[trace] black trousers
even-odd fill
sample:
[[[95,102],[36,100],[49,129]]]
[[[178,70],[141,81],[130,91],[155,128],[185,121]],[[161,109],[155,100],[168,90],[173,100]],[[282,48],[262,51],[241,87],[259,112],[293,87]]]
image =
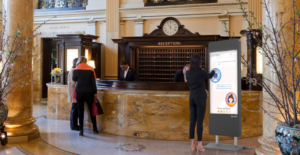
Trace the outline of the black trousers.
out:
[[[196,99],[190,99],[190,129],[189,131],[190,139],[194,139],[195,129],[195,125],[197,121],[197,135],[198,141],[202,141],[203,127],[203,121],[205,116],[206,108],[206,99],[200,98]]]
[[[78,128],[78,107],[77,103],[72,103],[72,106],[70,114],[70,128],[73,130],[77,128]]]
[[[96,123],[96,117],[94,116],[92,116],[92,105],[94,101],[94,94],[92,93],[76,93],[76,98],[78,106],[78,112],[79,118],[80,130],[83,130],[84,111],[84,102],[86,102],[87,103],[90,114],[91,122],[92,120],[93,128],[95,129],[97,128]]]

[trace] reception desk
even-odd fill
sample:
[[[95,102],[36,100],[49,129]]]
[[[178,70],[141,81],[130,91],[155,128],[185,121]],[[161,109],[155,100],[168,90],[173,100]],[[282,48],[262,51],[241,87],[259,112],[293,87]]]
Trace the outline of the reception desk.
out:
[[[174,140],[189,140],[189,91],[186,83],[160,83],[152,82],[126,82],[104,81],[97,81],[98,92],[97,97],[99,99],[104,110],[104,114],[100,116],[97,116],[97,122],[98,128],[101,132],[109,134],[140,138]],[[242,108],[242,138],[258,136],[262,135],[262,113],[251,112],[250,110],[254,111],[259,110],[259,106],[257,104],[261,100],[256,100],[254,96],[262,96],[261,91],[242,91],[242,105],[246,108]],[[65,85],[47,84],[48,88],[48,119],[69,120],[70,118],[70,114],[71,104],[67,102],[67,86]],[[209,109],[208,102],[204,121],[203,140],[214,140],[214,136],[209,134]],[[85,127],[92,129],[92,125],[87,112],[85,112]],[[220,136],[220,139],[231,139],[231,137]],[[87,107],[84,110],[87,111]]]

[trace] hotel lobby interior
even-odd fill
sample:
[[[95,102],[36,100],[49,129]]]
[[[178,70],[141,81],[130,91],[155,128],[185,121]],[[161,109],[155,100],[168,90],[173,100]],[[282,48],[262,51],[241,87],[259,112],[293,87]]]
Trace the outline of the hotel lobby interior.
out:
[[[299,116],[300,64],[299,35],[298,31],[300,19],[300,0],[92,0],[2,0],[2,24],[0,45],[0,155],[70,155],[74,154],[87,155],[239,155],[267,155],[300,154],[300,125]],[[207,91],[206,110],[203,122],[203,146],[217,143],[226,147],[222,149],[205,148],[203,152],[192,149],[189,136],[190,120],[190,91],[185,69],[194,53],[201,56],[201,68],[208,73],[212,71],[212,62],[210,44],[214,42],[229,42],[233,40],[239,40],[236,69],[232,68],[231,78],[237,78],[235,90],[238,95],[231,98],[236,102],[227,108],[232,110],[212,110],[210,103],[211,97],[216,89],[210,89],[214,80],[206,80],[204,85]],[[73,65],[73,59],[85,55],[90,66],[94,68],[96,79],[97,96],[104,113],[96,116],[98,133],[94,134],[87,104],[84,105],[84,135],[80,136],[79,131],[71,130],[70,125],[72,105],[69,101],[68,74]],[[218,130],[237,129],[230,123],[215,119],[225,116],[238,122],[238,135],[213,134],[213,120],[219,121]],[[119,81],[131,68],[136,70],[138,81]],[[176,82],[174,76],[180,70],[186,82]],[[122,61],[126,61],[130,67],[124,75],[122,68]],[[228,96],[220,97],[226,106],[230,102]],[[226,73],[222,73],[222,78],[226,79]],[[230,150],[238,146],[241,150]],[[220,73],[216,71],[213,78]],[[224,61],[230,60],[227,56]]]

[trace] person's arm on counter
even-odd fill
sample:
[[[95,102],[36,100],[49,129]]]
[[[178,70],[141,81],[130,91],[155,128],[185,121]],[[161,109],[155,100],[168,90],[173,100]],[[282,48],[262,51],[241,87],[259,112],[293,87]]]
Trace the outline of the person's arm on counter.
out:
[[[173,82],[178,82],[179,80],[178,81],[179,76],[177,70],[175,73],[174,79],[173,77]]]

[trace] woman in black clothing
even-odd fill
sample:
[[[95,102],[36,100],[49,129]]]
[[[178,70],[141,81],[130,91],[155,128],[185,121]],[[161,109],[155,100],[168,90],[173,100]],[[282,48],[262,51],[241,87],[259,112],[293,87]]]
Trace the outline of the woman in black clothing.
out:
[[[97,128],[96,121],[96,117],[92,115],[92,105],[94,101],[94,100],[97,96],[96,80],[96,76],[94,70],[91,66],[87,65],[87,59],[83,56],[78,59],[77,66],[74,71],[73,76],[73,81],[77,81],[75,88],[77,104],[78,104],[78,110],[80,129],[80,136],[83,136],[83,129],[84,109],[84,102],[88,102],[87,103],[89,109],[91,120],[93,125],[93,129],[94,133],[98,133]]]
[[[211,73],[207,73],[201,68],[202,60],[201,56],[198,54],[194,54],[191,59],[190,62],[190,70],[186,72],[186,77],[188,85],[190,89],[190,96],[189,100],[190,110],[190,125],[189,136],[191,140],[192,144],[191,145],[192,150],[196,149],[200,151],[204,151],[202,145],[203,123],[204,118],[206,109],[206,102],[207,96],[205,88],[205,79],[209,79],[212,78],[215,73],[214,69]],[[194,141],[195,126],[196,120],[197,122],[198,147],[196,147],[195,140]]]

